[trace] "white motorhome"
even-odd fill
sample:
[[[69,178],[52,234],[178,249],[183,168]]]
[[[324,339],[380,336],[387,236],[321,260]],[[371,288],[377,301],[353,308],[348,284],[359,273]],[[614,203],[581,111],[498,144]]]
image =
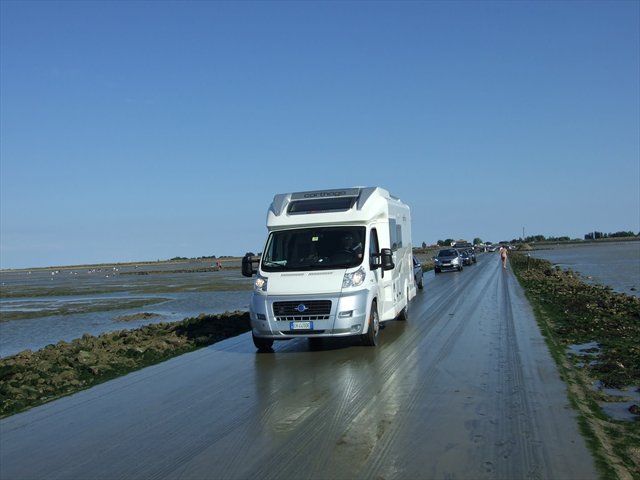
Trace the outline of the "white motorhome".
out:
[[[406,321],[409,301],[417,294],[413,271],[410,208],[380,187],[357,187],[342,189],[276,194],[267,214],[268,237],[260,260],[246,255],[242,264],[242,274],[249,277],[256,274],[250,308],[253,341],[258,350],[270,350],[275,340],[305,337],[311,339],[342,336],[360,336],[366,345],[373,346],[377,343],[380,323],[398,318]]]

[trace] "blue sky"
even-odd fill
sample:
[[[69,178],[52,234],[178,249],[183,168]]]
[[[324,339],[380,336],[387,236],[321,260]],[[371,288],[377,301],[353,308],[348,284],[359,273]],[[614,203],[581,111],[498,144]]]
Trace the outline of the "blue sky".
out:
[[[581,237],[589,231],[640,231],[640,1],[277,2],[136,1],[0,1],[0,268],[10,268],[165,259],[177,256],[238,255],[263,249],[267,207],[276,193],[363,185],[384,187],[412,207],[414,245],[450,238],[481,239],[494,242],[532,235]]]

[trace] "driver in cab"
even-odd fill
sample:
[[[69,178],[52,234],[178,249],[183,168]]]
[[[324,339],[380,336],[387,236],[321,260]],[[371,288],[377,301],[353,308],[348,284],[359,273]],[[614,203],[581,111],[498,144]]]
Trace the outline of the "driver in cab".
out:
[[[346,233],[341,239],[340,249],[338,250],[337,254],[342,257],[345,257],[349,259],[353,259],[357,256],[358,260],[362,258],[362,252],[361,254],[362,247],[361,243],[355,243],[353,235],[350,233]]]

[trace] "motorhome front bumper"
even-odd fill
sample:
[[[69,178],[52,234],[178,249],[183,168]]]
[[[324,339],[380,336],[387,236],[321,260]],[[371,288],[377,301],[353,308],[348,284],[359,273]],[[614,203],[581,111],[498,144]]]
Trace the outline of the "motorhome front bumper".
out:
[[[252,295],[250,310],[251,325],[255,336],[279,339],[301,337],[324,337],[357,335],[362,333],[366,322],[367,312],[368,290],[362,290],[351,293],[327,295],[267,296],[257,295]]]

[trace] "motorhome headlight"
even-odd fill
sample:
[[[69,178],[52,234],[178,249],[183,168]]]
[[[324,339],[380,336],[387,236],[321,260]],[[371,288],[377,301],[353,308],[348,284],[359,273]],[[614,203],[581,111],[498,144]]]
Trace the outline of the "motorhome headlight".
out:
[[[262,291],[267,292],[268,277],[264,277],[259,274],[258,274],[254,282],[254,289],[258,291]]]
[[[360,286],[365,281],[366,273],[363,267],[360,267],[357,271],[350,273],[345,273],[343,280],[343,288]]]

